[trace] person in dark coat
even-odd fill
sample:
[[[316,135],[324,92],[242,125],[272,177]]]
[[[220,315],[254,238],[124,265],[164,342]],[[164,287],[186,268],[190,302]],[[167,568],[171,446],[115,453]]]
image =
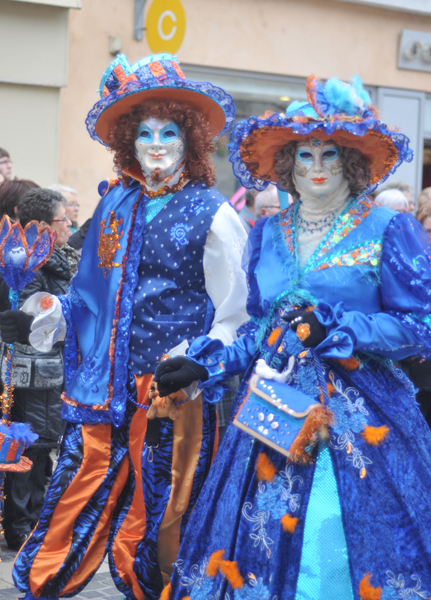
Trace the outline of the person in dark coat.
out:
[[[19,199],[24,193],[31,189],[38,188],[40,187],[32,181],[15,178],[14,179],[5,181],[2,184],[0,181],[0,221],[6,214],[12,222],[17,220],[17,207]],[[10,309],[11,307],[8,294],[9,290],[0,273],[0,312],[2,312]]]
[[[40,353],[27,344],[15,343],[16,356],[15,367],[22,374],[17,377],[19,383],[14,392],[14,402],[11,415],[13,421],[29,423],[34,431],[40,438],[22,453],[33,461],[33,468],[25,473],[8,473],[5,483],[4,525],[6,542],[11,549],[17,550],[24,542],[39,519],[45,493],[46,468],[51,450],[56,447],[63,428],[61,413],[62,404],[60,396],[63,388],[63,363],[61,347],[54,347],[50,353]],[[25,300],[37,292],[45,292],[57,295],[66,293],[71,277],[68,261],[61,248],[67,242],[70,232],[70,221],[65,210],[65,201],[59,193],[44,189],[31,189],[20,198],[18,206],[18,217],[23,227],[33,219],[57,232],[56,246],[51,256],[45,265],[37,271],[33,280],[21,293],[20,303],[24,304]]]

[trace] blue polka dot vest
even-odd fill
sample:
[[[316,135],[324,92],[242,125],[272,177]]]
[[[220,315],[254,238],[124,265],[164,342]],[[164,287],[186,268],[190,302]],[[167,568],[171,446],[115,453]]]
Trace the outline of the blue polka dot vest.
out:
[[[138,375],[153,372],[162,355],[185,340],[192,340],[197,336],[208,332],[214,316],[214,309],[205,289],[203,262],[204,247],[214,216],[225,199],[215,189],[206,187],[204,183],[190,183],[169,200],[151,219],[147,215],[138,273],[139,277],[135,293],[129,352],[129,370]]]

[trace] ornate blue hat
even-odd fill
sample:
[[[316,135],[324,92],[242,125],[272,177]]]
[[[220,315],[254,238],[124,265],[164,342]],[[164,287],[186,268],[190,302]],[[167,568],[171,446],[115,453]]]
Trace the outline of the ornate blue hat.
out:
[[[207,82],[194,82],[186,79],[180,68],[176,57],[169,54],[158,54],[142,59],[131,66],[126,56],[120,53],[103,74],[99,91],[102,99],[97,102],[87,116],[86,125],[91,137],[108,146],[109,134],[121,115],[128,113],[132,107],[149,99],[164,100],[174,100],[185,103],[203,114],[209,122],[211,134],[213,138],[226,132],[234,121],[235,107],[232,97],[222,89]]]
[[[234,173],[245,188],[265,189],[271,182],[277,184],[278,176],[275,172],[275,154],[291,141],[299,141],[311,135],[324,141],[329,139],[340,145],[359,149],[371,170],[369,192],[396,170],[403,161],[410,162],[413,158],[413,151],[409,149],[409,139],[404,135],[390,129],[378,119],[376,109],[372,107],[369,95],[363,87],[359,77],[354,76],[351,85],[334,78],[328,80],[325,85],[313,75],[307,79],[307,88],[308,102],[294,102],[288,107],[285,116],[275,113],[267,113],[262,117],[252,117],[236,124],[231,134],[230,155]]]

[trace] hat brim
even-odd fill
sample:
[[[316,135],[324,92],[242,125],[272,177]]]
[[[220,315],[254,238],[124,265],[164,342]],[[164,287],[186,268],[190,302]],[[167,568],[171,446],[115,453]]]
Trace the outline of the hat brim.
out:
[[[362,136],[352,134],[339,128],[329,135],[317,127],[311,131],[307,135],[296,133],[291,129],[279,126],[268,126],[252,131],[240,145],[240,156],[246,168],[254,178],[277,183],[279,177],[274,171],[276,161],[275,154],[290,142],[302,141],[308,137],[313,137],[323,141],[330,140],[341,146],[356,148],[362,153],[371,171],[370,185],[376,184],[386,176],[396,163],[399,155],[397,148],[391,139],[380,132],[370,129]]]
[[[226,117],[223,108],[214,100],[202,93],[188,89],[174,88],[163,87],[137,91],[128,94],[119,98],[105,109],[99,116],[95,128],[96,132],[99,137],[105,144],[109,145],[109,136],[112,128],[118,121],[121,116],[130,112],[132,107],[143,103],[149,100],[174,100],[178,102],[182,102],[187,105],[202,113],[208,121],[211,138],[218,136],[224,129],[226,122]]]
[[[30,470],[33,464],[31,460],[25,456],[21,456],[19,463],[14,463],[0,464],[0,471],[13,472],[26,472]]]

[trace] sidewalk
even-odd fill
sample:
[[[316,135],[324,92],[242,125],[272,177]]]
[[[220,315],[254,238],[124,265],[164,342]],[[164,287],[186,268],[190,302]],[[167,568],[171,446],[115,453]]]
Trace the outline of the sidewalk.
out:
[[[106,559],[92,580],[82,592],[73,598],[80,600],[110,600],[121,600],[122,594],[115,588],[110,575]],[[2,536],[0,542],[0,600],[14,600],[17,598],[23,598],[24,594],[19,592],[13,585],[11,571],[16,552],[9,550]]]

